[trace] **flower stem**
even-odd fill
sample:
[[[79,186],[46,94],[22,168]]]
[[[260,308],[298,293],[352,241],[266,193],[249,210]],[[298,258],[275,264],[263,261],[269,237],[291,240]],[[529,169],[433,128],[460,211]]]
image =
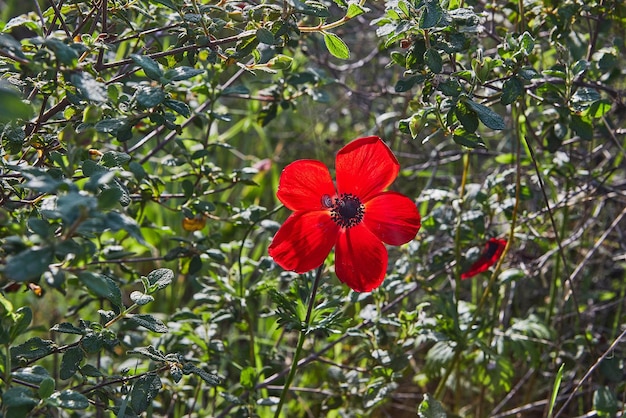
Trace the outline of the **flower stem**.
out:
[[[318,289],[324,264],[322,264],[317,270],[310,296],[308,302],[307,310],[303,326],[301,329],[295,352],[292,361],[290,371],[284,384],[279,403],[275,412],[274,418],[278,418],[280,415],[291,384],[297,370],[298,364],[304,341],[309,330],[310,322],[314,305],[315,305],[316,294]]]

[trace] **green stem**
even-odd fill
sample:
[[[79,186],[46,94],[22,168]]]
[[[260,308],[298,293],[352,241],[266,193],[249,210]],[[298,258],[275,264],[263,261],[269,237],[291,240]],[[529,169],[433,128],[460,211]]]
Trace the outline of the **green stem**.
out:
[[[279,403],[274,416],[275,418],[279,417],[288,392],[297,370],[299,358],[301,353],[305,338],[308,333],[310,325],[310,321],[315,303],[316,295],[319,285],[324,264],[322,264],[317,270],[310,296],[309,297],[307,310],[303,326],[301,330],[297,345],[292,362],[291,367],[282,391]]]

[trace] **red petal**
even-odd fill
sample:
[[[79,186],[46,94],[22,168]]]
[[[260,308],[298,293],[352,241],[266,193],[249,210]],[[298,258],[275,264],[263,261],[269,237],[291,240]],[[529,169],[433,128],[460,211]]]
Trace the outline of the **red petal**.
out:
[[[299,211],[292,214],[283,224],[275,235],[271,244],[268,249],[268,253],[283,269],[303,273],[318,267],[322,264],[330,252],[336,241],[339,228],[336,223],[332,221],[328,211]]]
[[[464,279],[470,278],[480,273],[485,271],[490,267],[497,263],[503,252],[506,246],[507,242],[506,240],[492,238],[488,240],[482,253],[478,260],[471,265],[469,269],[461,274],[461,278]]]
[[[324,208],[322,204],[322,196],[325,194],[332,197],[336,194],[334,185],[328,169],[322,162],[314,160],[297,160],[284,168],[281,174],[277,196],[282,203],[288,208],[294,211],[301,210],[321,210]]]
[[[391,245],[401,245],[408,242],[414,238],[421,226],[420,215],[414,202],[407,197],[399,193],[393,192],[384,192],[374,197],[365,204],[365,214],[363,220],[368,229],[384,242]]]
[[[388,187],[397,177],[399,170],[399,163],[389,148],[379,137],[373,136],[356,139],[343,147],[336,156],[336,170],[337,188],[340,193],[351,193],[360,198],[362,202],[366,202],[374,195],[379,193]]]
[[[382,242],[362,224],[340,232],[336,247],[335,264],[336,274],[341,281],[357,292],[368,292],[378,287],[384,279],[387,267],[387,252]]]

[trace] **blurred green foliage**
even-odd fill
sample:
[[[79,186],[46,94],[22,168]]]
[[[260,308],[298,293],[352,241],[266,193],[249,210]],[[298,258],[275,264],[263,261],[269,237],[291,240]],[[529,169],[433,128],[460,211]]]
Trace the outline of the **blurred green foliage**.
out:
[[[0,2],[0,394],[0,416],[274,416],[300,333],[305,333],[304,354],[282,412],[284,416],[541,416],[616,415],[624,403],[623,324],[626,184],[623,98],[626,6],[620,0],[495,2],[450,0],[328,1],[145,0],[109,2],[56,1],[44,3]],[[332,165],[333,153],[357,136],[378,135],[386,140],[402,164],[401,178],[392,186],[416,201],[424,220],[416,240],[390,251],[389,274],[381,287],[370,294],[349,293],[326,263],[310,326],[302,326],[314,276],[282,272],[267,255],[267,246],[286,214],[275,197],[281,167],[298,158],[316,158]],[[510,242],[504,258],[488,272],[463,282],[459,275],[478,258],[486,240],[497,236]]]

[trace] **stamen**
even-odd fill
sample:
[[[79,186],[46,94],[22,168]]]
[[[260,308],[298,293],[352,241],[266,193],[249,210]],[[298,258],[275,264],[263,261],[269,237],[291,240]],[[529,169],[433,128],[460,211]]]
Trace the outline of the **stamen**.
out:
[[[364,213],[364,207],[360,201],[359,198],[351,194],[347,193],[335,198],[334,205],[332,205],[331,215],[331,219],[341,227],[344,228],[349,228],[359,224],[362,221]]]

